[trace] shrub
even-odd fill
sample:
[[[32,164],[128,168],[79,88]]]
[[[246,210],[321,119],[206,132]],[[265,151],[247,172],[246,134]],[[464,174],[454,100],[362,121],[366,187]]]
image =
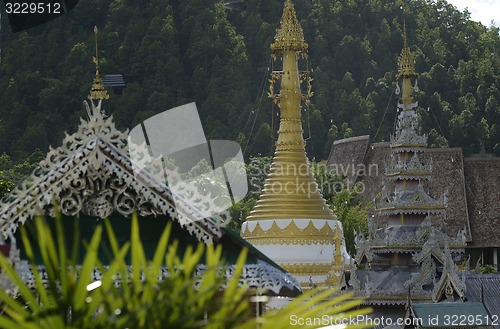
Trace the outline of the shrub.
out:
[[[31,290],[4,256],[0,254],[0,265],[3,271],[17,287],[19,295],[13,296],[0,289],[0,300],[3,305],[3,313],[0,317],[0,328],[44,328],[48,329],[71,328],[146,328],[150,329],[159,328],[234,328],[245,329],[256,328],[271,329],[289,328],[291,315],[302,318],[320,317],[324,315],[341,318],[367,313],[368,309],[347,311],[360,304],[360,300],[350,299],[351,295],[342,295],[332,298],[333,290],[316,290],[306,293],[278,311],[270,312],[259,318],[249,318],[248,288],[239,285],[241,271],[245,263],[246,250],[240,254],[233,277],[226,282],[220,275],[222,247],[200,244],[195,248],[186,248],[182,259],[178,256],[179,241],[170,241],[171,224],[167,226],[159,240],[152,260],[147,260],[139,234],[138,219],[133,216],[130,241],[120,246],[108,221],[103,221],[113,256],[108,266],[104,266],[99,259],[98,252],[104,229],[102,225],[98,226],[88,244],[83,261],[79,265],[77,242],[70,256],[66,250],[61,219],[56,217],[55,236],[45,220],[39,218],[35,219],[37,244],[47,275],[45,282],[41,277],[35,262],[35,253],[25,229],[21,226],[21,236],[34,276],[35,288]],[[207,270],[197,277],[196,268],[203,260],[207,266]],[[101,274],[100,280],[92,282],[92,274],[97,269]],[[168,275],[161,277],[161,267],[166,267]],[[303,325],[295,328],[316,328],[321,326]],[[129,256],[130,266],[126,263]]]

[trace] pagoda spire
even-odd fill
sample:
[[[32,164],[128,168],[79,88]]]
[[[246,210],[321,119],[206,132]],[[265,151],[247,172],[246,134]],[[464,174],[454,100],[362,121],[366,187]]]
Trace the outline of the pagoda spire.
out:
[[[402,1],[403,17],[403,47],[398,60],[398,71],[396,76],[397,80],[396,85],[396,93],[399,97],[397,107],[399,113],[396,122],[394,134],[391,138],[391,148],[407,150],[417,147],[422,148],[427,148],[427,135],[420,135],[418,117],[416,110],[418,103],[416,99],[416,95],[419,91],[417,79],[418,75],[415,68],[415,59],[409,48],[407,38],[406,20],[404,14],[404,1]]]
[[[275,42],[270,45],[274,55],[291,50],[306,53],[308,48],[308,46],[303,37],[303,31],[298,21],[293,4],[291,0],[285,0],[285,4],[282,18],[279,27],[275,36]]]
[[[272,164],[257,204],[242,225],[241,236],[297,278],[304,290],[316,285],[328,287],[341,284],[345,264],[349,264],[350,259],[345,247],[342,226],[321,195],[307,159],[303,134],[301,112],[301,102],[311,96],[311,79],[308,71],[299,70],[299,59],[307,57],[308,46],[304,39],[303,31],[298,21],[292,0],[285,0],[283,15],[273,43],[270,45],[273,59],[282,62],[282,71],[273,71],[271,75],[269,96],[280,109],[280,124]],[[274,86],[279,84],[279,91],[274,92]]]
[[[414,104],[414,91],[417,92],[418,90],[416,84],[412,87],[412,80],[416,79],[418,75],[415,69],[415,59],[408,46],[407,40],[406,21],[405,17],[403,17],[403,48],[400,55],[398,63],[398,72],[397,76],[398,80],[402,80],[402,91],[400,97],[402,104],[407,105]],[[404,0],[402,3],[403,13],[404,16]],[[409,106],[405,106],[406,110]]]
[[[446,279],[450,278],[454,284],[463,285],[452,270],[446,272],[446,267],[454,269],[452,264],[443,263],[443,244],[446,250],[448,245],[453,245],[453,253],[463,252],[465,241],[462,237],[452,238],[440,229],[433,226],[446,216],[446,198],[443,194],[438,200],[429,194],[429,188],[432,177],[432,159],[430,155],[424,156],[427,148],[427,135],[421,134],[417,111],[418,103],[415,96],[418,92],[414,58],[409,49],[407,40],[406,25],[404,20],[403,48],[399,56],[396,93],[400,96],[397,105],[398,112],[394,133],[390,138],[390,160],[385,167],[385,178],[380,192],[374,200],[375,214],[371,222],[370,234],[367,239],[357,239],[356,244],[357,253],[356,262],[362,265],[360,269],[355,271],[353,285],[356,295],[366,297],[369,304],[382,305],[388,302],[392,305],[402,305],[411,298],[423,301],[437,301],[435,297],[447,283]],[[356,279],[362,275],[366,276],[364,282]],[[438,285],[436,280],[441,277]]]
[[[280,124],[274,157],[270,172],[266,180],[262,194],[256,206],[247,218],[248,221],[267,219],[291,219],[298,218],[335,219],[333,212],[328,207],[319,190],[310,168],[309,162],[306,156],[301,119],[301,101],[311,97],[309,71],[299,71],[299,56],[306,57],[308,45],[304,40],[303,31],[297,19],[295,10],[291,0],[286,0],[280,26],[277,30],[275,40],[271,45],[273,57],[282,59],[283,70],[272,72],[270,83],[270,96],[278,106],[280,110]],[[274,94],[274,85],[278,80],[281,81],[279,94]],[[306,92],[302,94],[301,87],[301,82],[307,82]]]
[[[97,37],[98,33],[98,29],[97,26],[94,26],[95,49],[95,56],[93,57],[93,61],[96,67],[96,72],[93,81],[92,87],[88,96],[89,100],[98,100],[109,99],[109,95],[106,90],[102,82],[99,71],[99,67],[98,46],[98,41]]]

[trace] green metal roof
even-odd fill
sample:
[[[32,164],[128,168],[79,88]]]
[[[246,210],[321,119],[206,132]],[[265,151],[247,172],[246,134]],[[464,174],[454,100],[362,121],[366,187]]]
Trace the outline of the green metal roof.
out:
[[[453,303],[417,303],[412,305],[412,310],[415,317],[421,320],[420,328],[491,328],[495,321],[498,321],[498,318],[492,318],[488,313],[483,304],[479,302],[455,302]]]
[[[169,240],[172,241],[177,240],[180,242],[178,248],[178,255],[182,258],[186,249],[190,244],[193,248],[200,242],[175,221],[171,221],[166,216],[152,217],[154,216],[139,218],[139,228],[141,241],[143,245],[146,256],[152,259],[158,242],[167,224],[172,222],[172,229]],[[234,264],[243,248],[249,249],[246,261],[246,264],[255,264],[260,259],[281,270],[285,273],[283,269],[239,236],[239,234],[229,229],[225,229],[225,234],[214,245],[222,244],[222,259],[227,264]],[[89,242],[97,226],[103,224],[103,220],[87,216],[80,216],[80,218],[75,218],[68,216],[63,216],[62,220],[67,247],[71,250],[74,243],[74,233],[76,229],[79,231],[80,255],[80,261],[82,261],[85,253],[85,244]],[[131,228],[131,219],[113,213],[108,219],[113,229],[119,243],[122,244],[130,240]],[[104,232],[100,246],[99,254],[101,261],[107,264],[111,255],[111,249],[109,245],[106,232]],[[46,220],[55,233],[55,223],[53,218],[46,217]],[[28,221],[25,225],[29,231],[34,231],[34,226],[32,221]],[[36,243],[34,238],[35,234],[31,233],[33,237],[32,242]],[[41,261],[40,255],[37,255],[37,259]],[[15,235],[20,235],[18,230]],[[22,252],[24,248],[20,245]],[[202,261],[206,262],[203,256]],[[19,237],[18,241],[22,241]]]
[[[299,295],[301,291],[298,283],[288,279],[290,274],[245,240],[236,232],[228,228],[223,228],[223,235],[219,239],[214,241],[214,245],[222,245],[222,262],[226,265],[234,265],[239,255],[244,248],[248,249],[245,265],[269,266],[275,269],[273,277],[261,278],[265,281],[269,279],[273,282],[283,282],[280,295],[292,297]],[[178,223],[165,216],[139,217],[139,224],[140,238],[147,258],[152,259],[158,242],[167,224],[172,222],[172,228],[169,241],[179,240],[177,254],[182,259],[188,246],[196,247],[200,242]],[[85,244],[90,240],[95,229],[98,225],[103,224],[102,220],[82,215],[78,219],[68,216],[63,216],[62,220],[67,250],[72,250],[74,242],[74,231],[79,230],[79,261],[83,261],[85,250]],[[108,218],[119,244],[129,241],[131,232],[131,219],[115,213]],[[108,264],[112,256],[111,248],[106,235],[104,231],[98,254],[103,264]],[[36,245],[33,221],[25,222],[25,226],[31,234],[32,245]],[[35,257],[38,264],[42,264],[40,252],[35,248]],[[53,227],[54,232],[55,223],[53,218],[46,217],[48,224]],[[21,242],[18,247],[21,251],[21,258],[27,258]],[[200,264],[205,264],[205,254],[200,260]],[[17,241],[21,241],[18,230],[16,233]],[[265,271],[260,274],[255,272],[256,275],[265,275]]]

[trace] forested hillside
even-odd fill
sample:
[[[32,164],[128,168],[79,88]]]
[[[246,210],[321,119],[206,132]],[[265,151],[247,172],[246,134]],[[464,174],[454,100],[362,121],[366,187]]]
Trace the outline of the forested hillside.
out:
[[[269,47],[282,12],[282,0],[247,0],[244,11],[229,10],[209,0],[82,0],[69,14],[36,28],[13,34],[2,15],[2,56],[0,69],[0,154],[6,152],[16,161],[23,161],[38,148],[45,152],[49,145],[59,145],[65,131],[73,132],[82,114],[81,103],[88,94],[95,68],[92,62],[94,47],[93,26],[99,26],[99,55],[101,59],[101,74],[123,74],[127,83],[123,96],[114,95],[104,104],[120,128],[128,128],[161,111],[193,101],[197,103],[208,139],[237,139],[246,150],[245,156],[270,154],[277,125],[277,110],[267,98],[267,76],[273,67]],[[304,128],[310,154],[315,160],[325,159],[333,139],[370,133],[378,141],[389,139],[396,113],[394,90],[398,56],[403,44],[403,12],[398,1],[372,0],[294,0],[310,50],[308,60],[301,64],[312,71],[314,96],[304,108]],[[434,145],[462,146],[467,154],[478,152],[483,144],[486,151],[500,155],[500,40],[498,28],[482,26],[444,1],[408,0],[405,9],[409,45],[416,57],[420,92],[419,99],[423,130],[430,133],[430,143]]]

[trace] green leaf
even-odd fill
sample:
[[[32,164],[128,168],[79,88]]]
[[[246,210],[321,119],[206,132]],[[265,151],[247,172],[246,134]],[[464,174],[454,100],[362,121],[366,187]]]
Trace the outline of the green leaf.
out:
[[[79,279],[76,286],[72,302],[76,311],[82,310],[87,294],[87,286],[90,282],[92,272],[97,262],[97,254],[99,245],[101,241],[102,227],[98,226],[95,230],[90,243],[87,250],[81,269],[79,273]]]

